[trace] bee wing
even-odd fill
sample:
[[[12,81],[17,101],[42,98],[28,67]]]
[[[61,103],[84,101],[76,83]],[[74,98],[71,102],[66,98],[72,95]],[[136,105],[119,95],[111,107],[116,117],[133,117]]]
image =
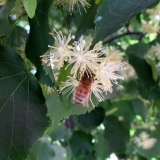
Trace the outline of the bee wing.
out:
[[[71,101],[74,105],[76,103],[75,94],[76,96],[76,92],[77,86],[73,92],[73,96]]]
[[[89,103],[88,105],[91,94],[91,88],[87,95],[85,101],[82,103],[84,107],[88,107]]]

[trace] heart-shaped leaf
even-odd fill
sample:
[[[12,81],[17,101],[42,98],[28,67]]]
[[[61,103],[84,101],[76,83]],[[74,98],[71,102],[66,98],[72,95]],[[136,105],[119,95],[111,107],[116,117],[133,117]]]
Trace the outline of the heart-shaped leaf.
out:
[[[45,105],[45,101],[39,84],[35,77],[29,73],[23,61],[19,55],[15,53],[12,49],[0,46],[0,51],[0,109],[0,160],[20,160],[25,159],[32,144],[41,136],[48,125],[48,118],[46,117],[47,109]]]

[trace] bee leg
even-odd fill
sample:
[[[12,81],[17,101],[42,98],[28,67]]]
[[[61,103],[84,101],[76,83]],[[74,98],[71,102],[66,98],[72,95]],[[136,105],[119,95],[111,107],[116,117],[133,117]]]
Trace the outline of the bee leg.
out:
[[[85,107],[88,107],[88,101],[86,101],[81,104]]]

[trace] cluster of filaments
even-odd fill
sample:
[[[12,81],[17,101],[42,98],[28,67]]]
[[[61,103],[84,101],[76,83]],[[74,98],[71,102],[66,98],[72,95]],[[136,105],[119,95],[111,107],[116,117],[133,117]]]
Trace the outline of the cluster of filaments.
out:
[[[80,10],[81,6],[85,11],[86,13],[86,7],[90,7],[90,4],[86,1],[88,0],[57,0],[53,3],[56,5],[61,7],[62,6],[66,8],[68,8],[68,9],[70,13],[76,11],[80,12],[81,14],[81,8]]]
[[[55,42],[54,46],[47,46],[50,48],[48,52],[42,56],[42,62],[51,67],[53,71],[56,75],[54,76],[57,76],[57,71],[58,71],[63,67],[67,68],[71,68],[70,73],[67,80],[66,81],[61,83],[60,89],[64,94],[68,92],[74,94],[75,91],[80,82],[82,76],[83,76],[84,72],[89,74],[87,75],[94,75],[94,81],[91,85],[91,92],[89,98],[90,101],[93,105],[91,98],[91,94],[93,93],[98,100],[98,101],[102,101],[105,99],[105,95],[109,92],[112,93],[113,88],[112,90],[113,83],[118,84],[117,81],[119,79],[123,79],[123,76],[117,74],[117,70],[118,71],[122,70],[125,63],[118,60],[114,54],[110,55],[108,50],[100,45],[101,44],[96,44],[93,49],[90,49],[90,45],[87,45],[84,39],[81,38],[79,42],[75,42],[71,45],[69,45],[69,44],[71,40],[71,34],[68,35],[68,37],[64,36],[61,32],[57,32],[54,28],[51,34],[55,38]],[[57,77],[54,78],[58,79]]]

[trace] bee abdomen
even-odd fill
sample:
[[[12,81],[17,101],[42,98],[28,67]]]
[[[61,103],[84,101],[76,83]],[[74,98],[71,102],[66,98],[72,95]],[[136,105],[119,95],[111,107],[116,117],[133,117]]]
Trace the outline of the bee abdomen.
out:
[[[77,104],[82,104],[86,98],[87,92],[88,91],[80,89],[76,91],[74,98],[74,102]]]

